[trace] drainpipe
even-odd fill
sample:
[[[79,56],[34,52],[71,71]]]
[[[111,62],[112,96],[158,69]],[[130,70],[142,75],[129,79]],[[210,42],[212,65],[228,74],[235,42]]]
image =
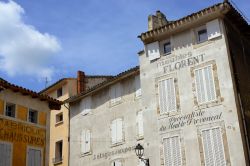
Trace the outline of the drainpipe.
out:
[[[67,108],[66,104],[63,104],[63,105],[68,111],[68,166],[70,165],[70,107],[68,106]]]

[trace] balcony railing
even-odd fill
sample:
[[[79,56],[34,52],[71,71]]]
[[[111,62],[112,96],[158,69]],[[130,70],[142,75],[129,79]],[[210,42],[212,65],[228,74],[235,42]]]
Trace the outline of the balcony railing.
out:
[[[62,162],[63,161],[63,157],[61,156],[53,158],[53,164],[57,164]]]

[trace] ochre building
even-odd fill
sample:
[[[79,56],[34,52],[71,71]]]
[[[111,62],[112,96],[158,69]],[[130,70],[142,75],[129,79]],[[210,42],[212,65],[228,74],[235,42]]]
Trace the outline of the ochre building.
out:
[[[58,101],[45,95],[41,95],[37,93],[10,83],[0,78],[0,166],[43,166],[48,165],[49,139],[49,128],[50,124],[49,122],[51,109],[59,110],[62,103]]]

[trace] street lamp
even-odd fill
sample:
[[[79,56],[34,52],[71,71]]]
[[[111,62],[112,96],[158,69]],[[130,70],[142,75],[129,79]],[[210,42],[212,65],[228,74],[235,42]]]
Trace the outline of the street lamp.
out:
[[[144,153],[144,149],[142,145],[138,144],[135,148],[135,152],[139,159],[144,162],[146,166],[149,166],[149,159],[142,158],[142,157]]]

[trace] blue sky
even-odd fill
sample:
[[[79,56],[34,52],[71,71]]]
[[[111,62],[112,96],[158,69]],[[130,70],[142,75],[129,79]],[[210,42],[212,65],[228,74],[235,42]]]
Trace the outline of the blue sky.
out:
[[[0,0],[0,14],[1,16],[1,4],[5,4],[2,9],[9,9],[4,11],[6,15],[10,13],[10,17],[0,17],[0,38],[3,38],[4,43],[9,43],[16,48],[16,52],[4,47],[5,52],[0,53],[0,76],[5,79],[15,84],[37,91],[43,89],[45,85],[45,77],[49,77],[49,85],[61,78],[66,77],[75,77],[77,70],[82,70],[88,75],[113,75],[138,65],[138,59],[137,52],[143,49],[143,43],[136,37],[141,33],[147,31],[147,18],[149,14],[155,14],[155,11],[159,10],[163,12],[169,20],[174,20],[222,1],[216,0],[159,0],[155,1],[141,0],[47,0],[38,1],[24,0],[16,0],[14,1]],[[245,15],[250,19],[250,5],[249,0],[235,0],[236,4]],[[6,53],[12,54],[11,58],[2,56]],[[5,24],[5,28],[1,34],[1,24]],[[2,61],[5,57],[9,61]],[[6,31],[8,31],[8,35],[4,36]]]

